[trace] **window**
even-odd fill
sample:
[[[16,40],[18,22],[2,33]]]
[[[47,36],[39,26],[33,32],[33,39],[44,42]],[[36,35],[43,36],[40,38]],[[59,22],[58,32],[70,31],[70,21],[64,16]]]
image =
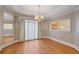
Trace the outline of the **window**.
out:
[[[4,21],[3,28],[7,30],[12,30],[13,29],[13,25],[14,19],[13,15],[10,14],[6,12],[4,12]]]
[[[8,30],[12,30],[13,28],[13,24],[5,24],[3,25],[4,27],[3,28]]]

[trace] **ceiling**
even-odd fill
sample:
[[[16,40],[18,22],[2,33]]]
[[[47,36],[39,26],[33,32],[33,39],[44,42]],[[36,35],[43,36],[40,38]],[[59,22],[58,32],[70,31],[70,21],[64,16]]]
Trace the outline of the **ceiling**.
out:
[[[78,9],[79,9],[79,6],[75,5],[40,5],[40,14],[45,17],[53,17],[51,18],[63,15],[74,11]],[[21,14],[30,15],[34,15],[34,16],[38,15],[38,11],[39,9],[38,5],[6,5],[4,6],[10,10],[14,11]]]

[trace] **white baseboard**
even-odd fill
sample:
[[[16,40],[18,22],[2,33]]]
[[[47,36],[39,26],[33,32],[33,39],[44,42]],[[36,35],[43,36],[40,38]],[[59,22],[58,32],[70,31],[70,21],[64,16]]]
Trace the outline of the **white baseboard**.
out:
[[[79,51],[79,47],[78,47],[75,45],[68,42],[59,40],[51,37],[45,37],[43,38],[48,38],[55,41],[60,43],[63,44],[64,44],[73,48],[77,50],[78,51]]]
[[[7,44],[0,46],[0,51],[4,48],[5,48],[17,42],[17,40],[16,40],[14,41],[13,41]]]

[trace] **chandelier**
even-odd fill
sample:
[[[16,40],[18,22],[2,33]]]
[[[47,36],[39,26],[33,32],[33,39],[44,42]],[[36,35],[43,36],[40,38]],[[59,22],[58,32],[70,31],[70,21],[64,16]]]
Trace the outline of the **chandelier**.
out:
[[[39,8],[38,13],[39,13],[36,17],[35,15],[35,20],[39,22],[41,22],[45,19],[44,18],[41,14],[40,16],[40,5],[37,7]]]

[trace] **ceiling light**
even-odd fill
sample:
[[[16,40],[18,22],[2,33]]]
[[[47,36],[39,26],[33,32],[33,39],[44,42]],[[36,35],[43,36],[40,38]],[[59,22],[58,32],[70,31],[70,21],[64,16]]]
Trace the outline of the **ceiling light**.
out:
[[[35,16],[35,20],[39,22],[41,22],[45,19],[44,18],[41,14],[40,16],[40,5],[38,6],[39,10],[38,11],[39,15]]]

